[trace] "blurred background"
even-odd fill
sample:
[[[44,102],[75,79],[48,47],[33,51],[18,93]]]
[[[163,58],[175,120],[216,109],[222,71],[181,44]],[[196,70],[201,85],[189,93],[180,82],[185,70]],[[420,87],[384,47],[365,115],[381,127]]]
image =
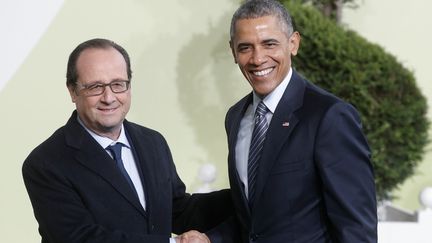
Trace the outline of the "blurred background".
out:
[[[215,166],[216,179],[205,188],[216,189],[228,187],[226,159],[227,153],[224,125],[225,113],[231,105],[251,90],[232,59],[228,44],[229,23],[233,12],[239,4],[240,0],[175,0],[165,1],[143,0],[37,0],[0,0],[0,28],[2,35],[0,39],[0,126],[2,130],[0,142],[0,234],[3,242],[14,243],[40,242],[37,226],[21,175],[21,165],[30,151],[66,122],[74,108],[65,85],[66,62],[69,54],[79,43],[92,38],[99,37],[111,39],[123,46],[130,53],[133,73],[132,86],[132,106],[127,119],[159,131],[164,135],[170,146],[179,174],[191,192],[200,190],[204,184],[198,175],[201,168],[210,164]],[[413,72],[419,87],[426,98],[432,97],[432,74],[429,67],[432,50],[429,45],[432,41],[432,18],[428,13],[432,6],[432,2],[425,0],[360,0],[356,9],[344,8],[341,23],[391,53],[407,68]],[[418,197],[423,188],[432,186],[432,154],[428,145],[422,161],[415,169],[415,173],[391,193],[395,198],[391,204],[410,211],[421,209]]]

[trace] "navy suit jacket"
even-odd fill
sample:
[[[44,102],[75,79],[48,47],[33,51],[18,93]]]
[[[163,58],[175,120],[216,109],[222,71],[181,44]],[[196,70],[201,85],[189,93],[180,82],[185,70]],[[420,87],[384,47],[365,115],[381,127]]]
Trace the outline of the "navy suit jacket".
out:
[[[349,104],[313,85],[301,77],[294,71],[291,79],[276,109],[268,129],[258,170],[255,199],[251,209],[249,209],[244,190],[236,169],[235,150],[240,122],[247,108],[252,101],[251,93],[228,110],[225,123],[229,148],[228,165],[230,185],[237,216],[232,222],[216,229],[209,233],[214,242],[222,242],[309,243],[344,243],[377,242],[377,212],[373,169],[370,160],[370,150],[361,129],[360,119],[356,110]]]
[[[104,243],[122,242],[127,243],[168,242],[171,232],[180,233],[190,229],[207,230],[222,221],[232,212],[230,195],[228,191],[221,191],[208,194],[198,194],[190,195],[185,192],[185,186],[178,176],[167,144],[162,135],[150,129],[125,121],[124,126],[134,150],[142,178],[146,199],[146,210],[143,209],[137,197],[108,154],[77,121],[77,115],[75,111],[65,126],[59,129],[48,139],[32,151],[24,163],[22,169],[24,181],[39,225],[39,230],[43,243],[75,243],[79,242]]]

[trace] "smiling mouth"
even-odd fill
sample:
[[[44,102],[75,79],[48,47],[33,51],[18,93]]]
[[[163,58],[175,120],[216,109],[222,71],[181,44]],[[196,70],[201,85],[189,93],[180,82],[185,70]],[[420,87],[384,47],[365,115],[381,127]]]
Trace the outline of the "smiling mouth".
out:
[[[264,76],[268,74],[273,71],[274,68],[269,68],[259,71],[252,71],[253,75],[258,76]]]
[[[118,108],[99,108],[99,110],[101,110],[103,112],[112,112],[116,110]]]

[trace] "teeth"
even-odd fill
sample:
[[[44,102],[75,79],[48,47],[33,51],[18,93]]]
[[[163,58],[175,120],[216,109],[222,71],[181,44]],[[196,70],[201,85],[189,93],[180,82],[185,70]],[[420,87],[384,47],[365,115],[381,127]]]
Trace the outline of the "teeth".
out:
[[[273,68],[270,68],[260,71],[253,72],[254,75],[259,76],[263,76],[269,73],[273,70]]]

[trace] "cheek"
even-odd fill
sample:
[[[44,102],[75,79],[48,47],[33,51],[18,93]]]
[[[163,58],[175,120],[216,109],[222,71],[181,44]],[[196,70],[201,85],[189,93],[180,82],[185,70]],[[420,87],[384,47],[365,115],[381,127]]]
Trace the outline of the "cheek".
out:
[[[98,99],[94,99],[97,97],[88,97],[86,98],[77,98],[75,104],[76,102],[77,107],[81,107],[81,109],[89,110],[96,107],[98,102]]]
[[[279,52],[277,56],[274,56],[277,61],[281,66],[284,69],[289,68],[289,67],[291,63],[290,53],[288,52],[281,52],[280,54]]]
[[[244,53],[238,53],[235,59],[236,63],[241,67],[245,67],[247,65],[248,61],[250,58],[248,54]]]
[[[118,97],[119,102],[124,106],[126,110],[128,110],[130,106],[131,102],[131,96],[129,92],[128,94],[124,94],[123,96]]]
[[[290,52],[286,50],[280,50],[277,52],[273,53],[273,55],[272,55],[274,58],[275,59],[282,63],[283,63],[284,61],[285,63],[288,58],[289,60]]]

